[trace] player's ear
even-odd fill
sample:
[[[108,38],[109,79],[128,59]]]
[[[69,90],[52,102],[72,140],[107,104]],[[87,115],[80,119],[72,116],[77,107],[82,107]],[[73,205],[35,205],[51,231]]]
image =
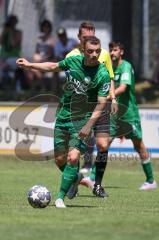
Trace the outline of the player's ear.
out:
[[[124,50],[121,50],[121,54],[123,57],[124,51]]]

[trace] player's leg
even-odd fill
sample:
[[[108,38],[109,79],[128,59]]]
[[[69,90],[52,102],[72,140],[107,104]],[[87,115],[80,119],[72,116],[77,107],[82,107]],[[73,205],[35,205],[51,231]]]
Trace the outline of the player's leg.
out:
[[[93,188],[93,193],[101,197],[107,196],[107,195],[104,191],[104,190],[101,186],[102,181],[105,170],[107,165],[108,151],[109,146],[111,142],[110,135],[109,137],[110,119],[110,114],[109,116],[110,110],[110,105],[107,105],[106,112],[102,114],[102,115],[95,125],[94,132],[96,139],[97,152],[97,156],[90,175],[89,177],[84,177],[86,178],[82,179],[81,184],[85,185],[91,188]]]
[[[61,206],[57,204],[60,202],[61,204],[61,200],[63,201],[69,189],[74,181],[76,181],[78,174],[77,176],[78,170],[78,161],[80,156],[80,152],[79,150],[74,148],[75,149],[70,149],[68,153],[67,159],[67,163],[63,172],[62,175],[61,181],[60,190],[59,192],[55,203],[56,207],[60,207]],[[62,205],[63,207],[63,204]]]
[[[155,189],[157,188],[157,184],[155,180],[154,179],[152,165],[151,159],[149,154],[146,148],[142,139],[139,139],[135,138],[133,139],[132,139],[135,150],[137,151],[140,157],[142,166],[146,177],[146,181],[142,185],[140,188],[140,190],[144,190]]]
[[[58,197],[55,203],[57,207],[61,207],[57,205],[59,201],[61,206],[61,200],[63,201],[68,191],[78,178],[78,173],[79,167],[78,165],[80,157],[80,154],[83,150],[83,141],[80,139],[78,139],[78,134],[76,131],[72,122],[65,124],[67,125],[67,129],[69,133],[69,137],[67,141],[67,145],[69,148],[69,150],[67,156],[67,162],[64,161],[65,165],[64,170],[62,174],[61,184],[59,194],[58,192]],[[58,161],[60,158],[59,156],[59,158]],[[76,191],[75,194],[76,196]]]
[[[60,190],[58,194],[58,196],[55,202],[56,207],[59,208],[64,208],[66,207],[63,200],[70,186],[70,181],[71,181],[73,176],[75,175],[71,173],[72,166],[70,163],[66,163],[69,161],[70,155],[69,143],[70,137],[68,126],[67,127],[68,123],[66,124],[62,123],[58,118],[55,125],[54,136],[54,152],[55,160],[56,164],[62,172],[62,176]],[[71,160],[74,156],[71,155]],[[75,171],[73,170],[72,170],[74,174]],[[71,177],[68,176],[71,175]]]
[[[69,138],[70,136],[67,128],[64,123],[57,119],[56,122],[54,132],[54,154],[55,162],[58,168],[63,172],[67,163],[67,157],[69,149]]]
[[[96,124],[94,129],[94,133],[96,138],[97,154],[97,156],[95,162],[96,171],[95,178],[95,187],[97,186],[101,186],[104,173],[107,165],[108,151],[109,146],[111,142],[110,133],[110,119],[111,103],[107,103],[106,107],[105,112],[103,112],[101,117],[98,120]]]
[[[83,160],[84,158],[83,166],[81,168],[80,172],[84,174],[89,172],[92,168],[93,164],[93,156],[95,141],[95,139],[94,134],[93,137],[92,135],[87,143],[87,149],[85,153],[84,152]]]
[[[103,190],[105,189],[101,186],[102,184],[102,182],[104,174],[107,164],[108,153],[108,149],[110,145],[112,140],[109,135],[108,133],[96,133],[96,140],[97,150],[98,148],[97,156],[95,162],[95,169],[96,167],[95,176],[95,185],[94,183],[93,193],[97,196],[102,197],[106,197],[109,195]]]

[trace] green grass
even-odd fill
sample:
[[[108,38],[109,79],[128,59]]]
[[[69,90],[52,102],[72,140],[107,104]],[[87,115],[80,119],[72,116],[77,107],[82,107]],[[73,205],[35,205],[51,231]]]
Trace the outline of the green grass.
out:
[[[64,240],[89,239],[93,240],[96,239],[103,240],[107,239],[112,240],[132,240],[130,239],[140,240],[159,239],[159,191],[140,192],[137,187],[143,182],[144,177],[139,163],[130,161],[110,162],[108,165],[107,172],[104,179],[104,184],[110,196],[106,199],[100,199],[92,196],[90,190],[84,187],[80,186],[80,196],[72,200],[66,200],[67,209],[55,209],[54,202],[59,186],[60,173],[52,161],[42,162],[28,162],[19,160],[13,157],[0,157],[0,239],[7,240],[21,240],[19,239],[30,240],[50,240],[57,239]],[[44,209],[34,209],[28,204],[26,195],[29,188],[34,185],[40,183],[44,185],[52,192],[52,200],[50,205]],[[159,177],[157,173],[159,164],[156,160],[155,167],[155,173],[156,179],[159,183]]]

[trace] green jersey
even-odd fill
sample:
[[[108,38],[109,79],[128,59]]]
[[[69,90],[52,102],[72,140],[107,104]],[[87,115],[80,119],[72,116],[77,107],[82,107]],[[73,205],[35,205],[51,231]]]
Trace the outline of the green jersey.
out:
[[[105,64],[99,64],[96,66],[91,67],[89,66],[85,66],[84,63],[84,56],[71,56],[59,62],[59,67],[66,72],[66,83],[64,89],[64,94],[60,102],[60,107],[57,113],[57,117],[60,119],[67,120],[69,121],[72,116],[71,109],[72,100],[73,101],[77,101],[79,104],[81,101],[81,105],[78,104],[78,114],[80,114],[80,112],[84,106],[84,102],[83,104],[81,100],[85,98],[87,98],[87,102],[97,102],[97,97],[100,96],[106,96],[109,94],[110,82],[110,78],[108,73],[104,65]]]
[[[115,88],[119,87],[120,84],[126,84],[127,86],[126,91],[119,96],[118,97],[117,99],[120,107],[120,105],[124,106],[124,114],[119,111],[120,117],[122,114],[122,117],[121,118],[126,121],[130,121],[139,120],[139,116],[138,109],[135,96],[135,82],[134,71],[130,63],[124,60],[122,60],[122,63],[118,66],[114,68],[113,67],[115,77],[114,80],[115,84]]]

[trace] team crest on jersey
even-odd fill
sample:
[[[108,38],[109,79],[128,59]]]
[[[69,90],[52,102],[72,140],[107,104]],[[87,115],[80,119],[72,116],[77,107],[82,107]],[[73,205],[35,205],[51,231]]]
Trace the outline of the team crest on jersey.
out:
[[[118,81],[120,76],[119,75],[115,75],[114,80],[114,81]]]
[[[91,78],[88,76],[84,78],[84,80],[87,85],[91,82]]]

